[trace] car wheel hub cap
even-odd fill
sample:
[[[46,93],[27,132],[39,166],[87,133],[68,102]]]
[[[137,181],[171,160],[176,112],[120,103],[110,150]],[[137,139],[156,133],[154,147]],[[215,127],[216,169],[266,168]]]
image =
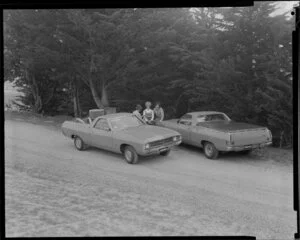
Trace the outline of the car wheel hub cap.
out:
[[[81,141],[78,139],[76,139],[76,146],[79,148],[81,148]]]
[[[127,160],[131,160],[132,156],[132,153],[130,151],[126,151],[125,154],[125,156]]]
[[[211,145],[207,145],[205,149],[207,154],[207,155],[211,155],[213,151],[212,146]]]

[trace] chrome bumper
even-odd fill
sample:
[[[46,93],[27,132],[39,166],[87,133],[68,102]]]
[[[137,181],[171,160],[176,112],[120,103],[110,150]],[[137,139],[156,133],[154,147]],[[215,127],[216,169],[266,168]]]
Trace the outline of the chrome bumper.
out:
[[[145,149],[143,152],[143,155],[151,155],[158,154],[162,152],[170,150],[171,148],[175,146],[180,144],[183,141],[181,140],[174,142],[160,146],[154,147],[149,149]]]
[[[245,145],[241,146],[228,146],[226,147],[226,151],[239,151],[250,150],[259,148],[263,148],[272,144],[272,140],[271,142],[262,143],[258,144]]]

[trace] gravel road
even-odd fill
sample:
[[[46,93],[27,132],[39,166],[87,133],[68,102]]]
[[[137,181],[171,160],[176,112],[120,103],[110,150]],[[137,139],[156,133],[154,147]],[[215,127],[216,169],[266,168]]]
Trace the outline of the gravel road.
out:
[[[59,130],[50,127],[34,124],[21,119],[5,120],[5,228],[7,237],[106,236],[138,236],[142,235],[153,236],[180,235],[251,235],[261,239],[292,239],[296,229],[296,214],[293,210],[293,176],[292,165],[277,164],[271,159],[261,159],[257,157],[238,154],[231,154],[223,156],[217,160],[206,159],[201,150],[180,146],[176,148],[166,157],[159,156],[144,158],[136,165],[128,165],[120,155],[93,148],[80,152],[75,149],[71,140],[63,136]]]

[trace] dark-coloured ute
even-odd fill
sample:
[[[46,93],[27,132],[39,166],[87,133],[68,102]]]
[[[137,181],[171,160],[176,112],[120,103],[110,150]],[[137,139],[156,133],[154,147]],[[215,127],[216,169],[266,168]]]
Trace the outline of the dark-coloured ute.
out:
[[[184,115],[179,119],[174,119],[160,122],[160,125],[178,132],[182,135],[182,142],[188,144],[204,148],[204,152],[207,158],[213,159],[217,158],[220,151],[228,152],[229,151],[240,151],[249,152],[253,149],[257,148],[261,148],[272,144],[272,136],[271,132],[268,128],[246,123],[232,121],[226,114],[221,112],[207,111],[203,111],[201,112],[191,112]]]

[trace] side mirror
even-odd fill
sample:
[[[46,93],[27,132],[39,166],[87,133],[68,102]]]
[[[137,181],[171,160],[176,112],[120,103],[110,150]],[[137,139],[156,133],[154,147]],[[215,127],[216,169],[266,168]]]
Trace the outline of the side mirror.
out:
[[[112,130],[109,128],[104,128],[104,130],[108,132]]]

